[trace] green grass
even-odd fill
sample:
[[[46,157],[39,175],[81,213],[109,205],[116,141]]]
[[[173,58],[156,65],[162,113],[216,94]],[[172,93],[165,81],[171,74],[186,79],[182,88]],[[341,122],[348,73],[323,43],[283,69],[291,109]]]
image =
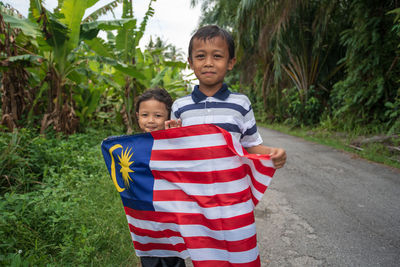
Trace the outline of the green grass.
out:
[[[121,134],[123,130],[110,128],[101,130],[89,129],[85,132],[65,137],[49,133],[46,139],[30,129],[22,129],[13,133],[0,133],[0,234],[2,241],[0,245],[0,266],[135,266],[137,262],[121,200],[107,172],[100,150],[101,140],[107,136]],[[351,149],[348,145],[357,135],[334,133],[321,129],[291,128],[281,125],[262,125],[274,129],[312,141],[357,154],[361,157],[399,168],[400,164],[389,159],[392,155],[380,144],[367,145],[362,152]],[[398,147],[399,140],[395,141]]]
[[[395,154],[387,149],[385,145],[381,143],[373,143],[362,146],[362,151],[356,149],[350,146],[353,141],[360,137],[360,133],[348,133],[327,131],[325,128],[321,128],[298,127],[294,128],[286,125],[278,124],[257,123],[261,126],[272,129],[291,135],[303,138],[303,139],[328,146],[344,151],[356,154],[360,157],[371,161],[384,164],[391,167],[400,168],[400,158],[399,154]],[[400,142],[400,136],[391,141],[396,145],[399,146]]]
[[[84,134],[71,135],[68,139],[60,137],[47,138],[39,137],[28,131],[23,130],[13,134],[0,133],[0,145],[7,149],[2,151],[0,165],[2,184],[0,199],[0,235],[2,240],[0,248],[0,265],[5,266],[134,266],[137,262],[128,226],[119,195],[114,186],[107,171],[101,154],[100,145],[102,139],[114,133],[107,131],[98,131],[92,130]]]

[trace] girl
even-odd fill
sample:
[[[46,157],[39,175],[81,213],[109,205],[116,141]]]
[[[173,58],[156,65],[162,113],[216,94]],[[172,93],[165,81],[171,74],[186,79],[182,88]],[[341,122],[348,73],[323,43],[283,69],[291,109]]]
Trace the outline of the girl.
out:
[[[136,114],[139,127],[144,132],[150,132],[165,129],[165,123],[170,117],[172,103],[172,99],[165,89],[156,88],[146,90],[138,99],[136,105]],[[182,258],[176,257],[140,257],[142,266],[145,267],[186,267],[185,262]],[[174,126],[180,126],[179,122]]]

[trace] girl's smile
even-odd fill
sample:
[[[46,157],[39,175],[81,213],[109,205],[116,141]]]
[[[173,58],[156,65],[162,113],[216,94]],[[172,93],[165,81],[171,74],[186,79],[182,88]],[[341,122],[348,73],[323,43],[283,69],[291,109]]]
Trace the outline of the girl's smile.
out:
[[[139,110],[136,114],[138,119],[138,124],[142,131],[146,132],[150,132],[158,130],[162,130],[166,127],[164,123],[168,118],[168,111],[166,106],[164,103],[154,99],[149,99],[140,103]]]

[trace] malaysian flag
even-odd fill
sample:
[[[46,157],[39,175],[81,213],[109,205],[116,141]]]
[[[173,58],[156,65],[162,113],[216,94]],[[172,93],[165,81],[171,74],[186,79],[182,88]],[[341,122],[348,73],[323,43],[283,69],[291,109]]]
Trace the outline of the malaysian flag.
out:
[[[195,266],[212,266],[216,264],[223,266],[260,266],[260,260],[257,246],[254,208],[267,188],[275,171],[269,156],[248,154],[239,143],[234,140],[228,132],[214,125],[207,124],[183,127],[128,136],[107,137],[102,143],[102,151],[109,172],[116,188],[120,194],[127,218],[135,250],[138,256],[173,257],[190,258]]]

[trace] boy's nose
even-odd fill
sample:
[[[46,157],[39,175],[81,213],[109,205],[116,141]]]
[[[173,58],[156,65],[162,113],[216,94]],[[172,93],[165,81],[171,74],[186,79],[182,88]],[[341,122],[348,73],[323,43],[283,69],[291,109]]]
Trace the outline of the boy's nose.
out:
[[[213,64],[212,57],[206,57],[205,64],[207,66],[212,66]]]

